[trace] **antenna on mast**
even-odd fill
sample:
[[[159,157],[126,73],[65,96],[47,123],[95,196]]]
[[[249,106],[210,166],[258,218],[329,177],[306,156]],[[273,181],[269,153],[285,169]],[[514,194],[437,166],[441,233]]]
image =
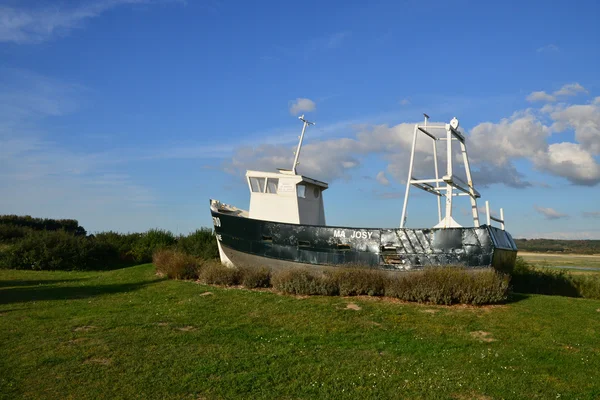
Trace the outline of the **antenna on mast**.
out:
[[[307,126],[311,125],[315,125],[315,123],[309,121],[304,118],[304,114],[299,117],[299,119],[303,122],[303,126],[301,135],[299,137],[299,142],[297,148],[295,152],[295,156],[292,168],[292,172],[296,175],[296,167],[299,163],[298,161],[304,136]]]

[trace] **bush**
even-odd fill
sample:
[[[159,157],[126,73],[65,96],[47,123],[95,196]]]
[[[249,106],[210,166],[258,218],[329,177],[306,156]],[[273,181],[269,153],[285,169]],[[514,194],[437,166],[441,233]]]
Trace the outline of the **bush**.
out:
[[[179,251],[168,249],[161,249],[154,252],[152,261],[155,266],[158,273],[166,276],[171,279],[197,279],[200,266],[198,260],[192,256]]]
[[[105,244],[96,242],[93,238],[88,238],[80,236],[75,236],[64,231],[31,231],[22,239],[4,251],[0,261],[0,268],[44,270],[80,270],[104,268],[117,260],[118,255],[113,248]]]
[[[537,294],[558,295],[576,297],[578,296],[578,292],[572,279],[572,276],[564,271],[560,271],[549,269],[537,269],[530,264],[526,262],[518,256],[512,276],[513,291],[521,293],[530,293]]]
[[[550,268],[539,269],[528,263],[522,257],[517,257],[517,261],[512,276],[513,291],[521,293],[526,293],[552,295],[558,295],[572,297],[582,297],[600,299],[600,276],[596,275],[591,276],[587,275],[574,275],[562,270],[554,270]]]
[[[320,272],[315,272],[304,269],[287,269],[274,272],[271,279],[271,283],[275,289],[285,293],[300,295],[328,295],[330,296],[339,294],[339,288],[336,281],[330,275],[326,275]]]
[[[134,247],[137,242],[141,238],[142,234],[138,233],[130,233],[124,234],[110,231],[95,234],[94,238],[97,242],[105,244],[113,248],[117,251],[119,260],[122,263],[132,263],[137,261],[133,251]]]
[[[383,296],[385,292],[385,287],[386,279],[389,275],[385,271],[369,269],[344,269],[340,268],[331,273],[332,280],[337,284],[340,296],[355,296],[360,295],[379,296]]]
[[[507,300],[510,277],[491,269],[472,270],[461,267],[431,267],[421,271],[409,272],[393,272],[369,269],[339,269],[325,272],[301,268],[272,271],[265,267],[251,266],[244,266],[237,268],[229,268],[222,265],[217,261],[203,261],[199,267],[198,260],[175,250],[164,250],[155,252],[154,261],[158,271],[170,277],[195,279],[196,275],[203,283],[233,286],[242,285],[248,288],[261,288],[272,287],[281,292],[298,295],[353,296],[361,295],[394,297],[407,301],[448,305],[459,303],[476,305],[497,303]],[[188,273],[170,271],[193,271]]]
[[[62,230],[79,236],[86,236],[86,231],[79,224],[77,220],[69,219],[62,219],[32,218],[31,216],[1,215],[0,218],[0,225],[10,225],[22,227],[27,227],[35,230],[54,231]]]
[[[188,254],[208,260],[217,258],[219,255],[216,240],[211,229],[206,228],[202,228],[186,236],[181,235],[177,239],[177,249],[178,249]]]
[[[239,269],[223,266],[219,261],[207,261],[202,267],[199,274],[199,279],[203,282],[207,284],[225,285],[232,286],[239,285],[242,279],[242,275]]]
[[[0,224],[0,243],[13,243],[19,240],[24,238],[31,230],[31,228],[16,225],[8,224]]]
[[[266,288],[271,287],[271,270],[266,267],[248,266],[244,266],[239,268],[240,273],[241,277],[241,284],[245,287],[250,289],[257,288]]]
[[[140,235],[134,243],[131,252],[134,261],[142,263],[147,262],[151,262],[154,251],[166,248],[175,244],[176,240],[172,233],[169,231],[157,229],[152,229]]]
[[[492,269],[474,270],[468,270],[462,267],[449,266],[445,267],[430,267],[420,271],[396,274],[390,277],[386,285],[385,295],[407,301],[414,301],[422,303],[444,304],[448,305],[458,303],[479,305],[484,304],[497,303],[507,299],[510,280],[509,276],[497,272]]]
[[[573,277],[579,296],[586,298],[595,299],[600,299],[600,276],[596,275],[579,275]]]

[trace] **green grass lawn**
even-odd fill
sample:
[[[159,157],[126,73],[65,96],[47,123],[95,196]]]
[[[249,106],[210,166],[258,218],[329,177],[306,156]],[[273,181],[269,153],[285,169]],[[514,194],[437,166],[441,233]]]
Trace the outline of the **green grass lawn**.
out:
[[[514,295],[509,304],[489,307],[447,307],[400,303],[376,298],[296,297],[256,291],[210,287],[190,282],[159,280],[150,264],[106,272],[43,272],[0,270],[0,397],[8,399],[164,398],[306,398],[429,398],[484,399],[488,398],[593,399],[600,398],[600,301],[540,295]]]

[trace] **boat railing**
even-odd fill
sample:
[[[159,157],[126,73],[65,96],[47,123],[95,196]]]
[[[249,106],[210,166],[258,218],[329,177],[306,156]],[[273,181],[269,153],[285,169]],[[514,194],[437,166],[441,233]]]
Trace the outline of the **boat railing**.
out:
[[[495,221],[501,224],[500,225],[500,226],[503,231],[505,230],[505,222],[503,208],[500,208],[500,218],[495,217],[491,215],[489,203],[489,201],[486,201],[485,205],[486,209],[487,219],[487,225],[491,227],[491,221]]]

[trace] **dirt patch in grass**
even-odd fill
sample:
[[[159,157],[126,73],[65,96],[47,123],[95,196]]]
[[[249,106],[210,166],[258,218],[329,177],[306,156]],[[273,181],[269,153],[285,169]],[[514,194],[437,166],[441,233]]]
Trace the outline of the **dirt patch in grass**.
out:
[[[209,296],[214,294],[211,292],[203,292],[205,293],[201,293],[200,296]]]
[[[169,324],[168,322],[159,322],[155,324],[158,326],[163,327],[170,325]]]
[[[426,310],[421,310],[421,312],[425,313],[434,314],[440,311],[436,309],[424,309]]]
[[[73,330],[76,332],[86,332],[90,331],[94,329],[96,329],[96,327],[94,326],[88,325],[90,326],[83,326],[77,327]]]
[[[480,331],[474,331],[469,334],[474,338],[479,340],[483,342],[493,342],[497,340],[493,338],[492,338],[490,332]]]
[[[572,346],[568,345],[563,345],[565,346],[561,346],[566,350],[572,352],[579,352],[579,349],[576,348]]]
[[[84,360],[84,364],[93,364],[104,365],[106,366],[111,364],[111,359],[103,358],[92,358],[85,361]]]
[[[354,303],[350,303],[346,305],[346,309],[355,310],[357,311],[363,309],[360,306]]]
[[[192,326],[187,326],[183,327],[179,327],[174,329],[184,332],[188,332],[196,330],[196,327]]]

